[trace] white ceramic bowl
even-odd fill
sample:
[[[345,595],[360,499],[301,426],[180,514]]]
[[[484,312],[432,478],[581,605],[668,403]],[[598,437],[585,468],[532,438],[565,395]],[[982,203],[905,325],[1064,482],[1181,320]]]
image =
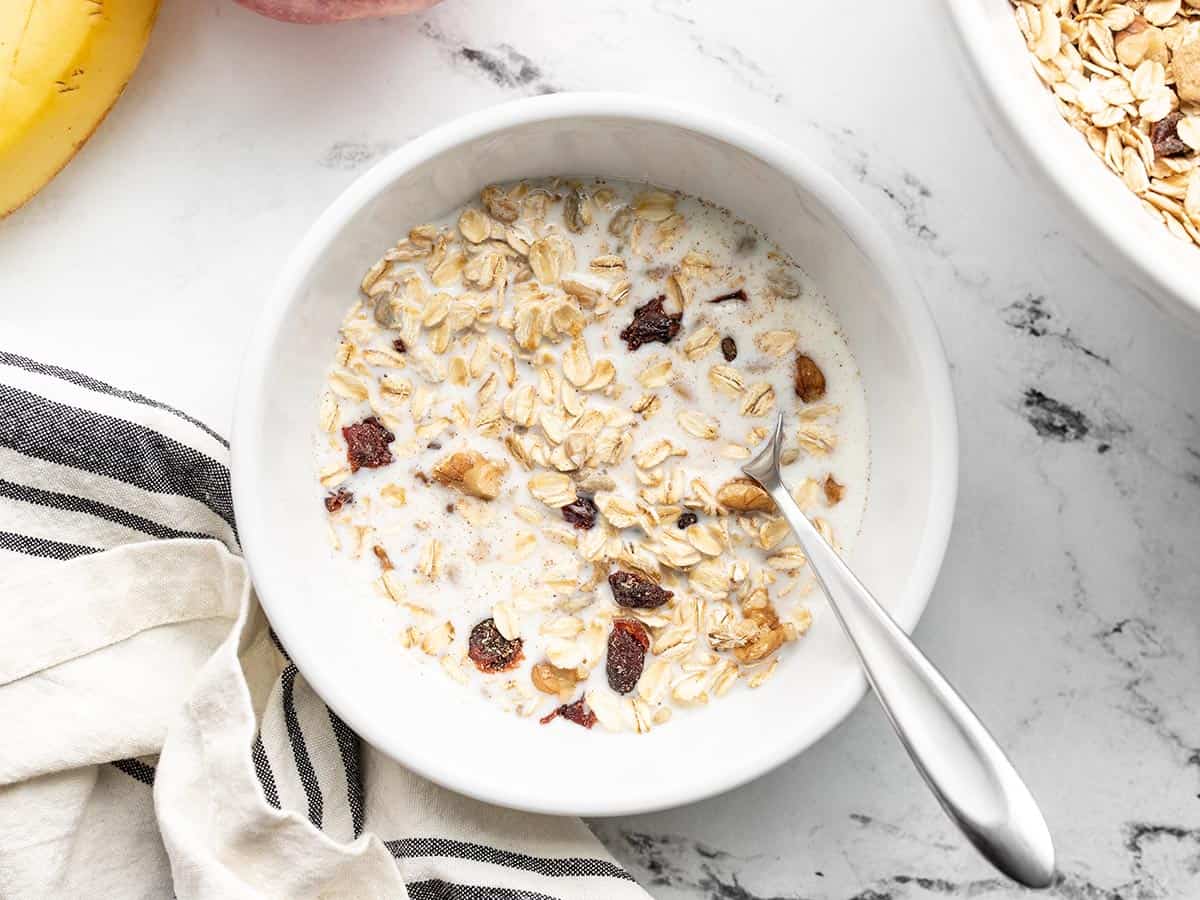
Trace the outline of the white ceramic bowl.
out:
[[[1150,300],[1196,327],[1200,327],[1200,249],[1172,237],[1163,225],[1143,211],[1140,202],[1091,150],[1083,136],[1062,119],[1047,88],[1035,74],[1009,0],[946,0],[949,21],[959,40],[968,80],[996,135],[1017,152],[1009,158],[1022,171],[1055,191],[1077,226],[1076,236],[1086,251]]]
[[[796,257],[832,301],[863,372],[870,416],[872,468],[868,505],[853,564],[904,627],[912,628],[926,604],[948,541],[956,490],[957,456],[955,418],[945,359],[928,311],[879,230],[841,187],[788,146],[728,119],[639,97],[607,94],[567,94],[524,100],[486,110],[444,125],[396,151],[354,183],[316,222],[287,262],[265,308],[245,364],[233,440],[234,497],[241,536],[256,588],[277,633],[313,687],[363,738],[418,773],[459,792],[506,806],[559,814],[611,815],[653,810],[709,796],[758,776],[809,746],[847,715],[865,690],[858,666],[831,613],[816,603],[814,628],[760,690],[740,688],[695,715],[682,716],[644,736],[541,726],[507,714],[399,648],[396,613],[347,595],[335,576],[309,454],[324,373],[336,342],[338,325],[365,268],[413,224],[444,214],[489,183],[550,174],[595,174],[644,180],[702,196],[759,226]]]

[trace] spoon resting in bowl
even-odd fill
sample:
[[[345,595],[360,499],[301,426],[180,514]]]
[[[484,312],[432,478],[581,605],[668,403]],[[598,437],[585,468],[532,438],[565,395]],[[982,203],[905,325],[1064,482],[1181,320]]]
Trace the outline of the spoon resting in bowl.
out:
[[[741,470],[766,490],[798,539],[817,580],[858,655],[868,681],[907,752],[945,811],[965,836],[999,871],[1023,885],[1038,888],[1048,886],[1054,879],[1055,857],[1051,835],[1036,801],[998,744],[956,691],[895,622],[804,515],[781,480],[779,464],[784,420],[779,414],[771,435],[756,457]]]

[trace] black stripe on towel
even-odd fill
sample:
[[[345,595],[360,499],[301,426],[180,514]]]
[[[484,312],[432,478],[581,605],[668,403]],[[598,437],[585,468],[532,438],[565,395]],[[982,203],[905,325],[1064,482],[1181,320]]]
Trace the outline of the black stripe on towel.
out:
[[[409,838],[384,842],[390,852],[398,858],[433,857],[451,857],[515,868],[553,877],[608,877],[633,881],[632,876],[619,866],[603,859],[570,857],[566,858],[538,857],[478,844],[442,838]]]
[[[228,468],[203,453],[141,425],[61,403],[9,386],[0,385],[0,444],[25,455],[119,480],[152,492],[176,494],[203,503],[235,529]]]
[[[270,805],[276,809],[280,809],[281,805],[276,784],[271,766],[263,745],[260,731],[252,746],[252,758],[258,779],[262,788],[265,798]]]
[[[147,785],[153,785],[156,773],[156,768],[133,758],[114,760],[111,764],[116,768],[132,778]]]
[[[87,554],[99,552],[100,548],[78,545],[13,533],[0,531],[0,550],[6,550],[27,555],[62,560],[68,560]]]
[[[518,889],[499,888],[490,886],[468,885],[458,884],[437,879],[407,883],[409,900],[556,900],[551,896],[537,892]]]
[[[341,720],[333,710],[327,708],[330,723],[337,741],[345,772],[347,787],[347,798],[352,820],[353,834],[356,839],[361,835],[364,827],[365,805],[360,763],[360,749],[357,735]]]
[[[298,774],[306,795],[308,806],[308,818],[315,827],[321,828],[323,820],[323,798],[319,782],[308,753],[305,739],[300,726],[294,703],[294,683],[298,671],[294,665],[289,663],[281,674],[281,694],[285,722]]]
[[[227,448],[229,444],[227,440],[202,422],[175,408],[154,400],[132,391],[119,389],[99,380],[72,370],[36,361],[20,355],[0,350],[0,364],[8,365],[38,374],[51,376],[93,391],[106,394],[165,411],[198,428]]]
[[[163,538],[208,538],[213,536],[195,532],[180,531],[110,505],[79,496],[41,489],[0,479],[0,496],[50,508],[83,513],[107,520],[154,537]]]

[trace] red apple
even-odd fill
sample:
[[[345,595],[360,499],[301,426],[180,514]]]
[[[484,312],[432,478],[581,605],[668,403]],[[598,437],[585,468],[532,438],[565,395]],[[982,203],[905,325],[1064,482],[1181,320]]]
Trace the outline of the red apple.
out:
[[[286,22],[313,24],[327,23],[360,18],[399,15],[423,10],[436,4],[440,0],[236,0],[240,5],[266,16]]]

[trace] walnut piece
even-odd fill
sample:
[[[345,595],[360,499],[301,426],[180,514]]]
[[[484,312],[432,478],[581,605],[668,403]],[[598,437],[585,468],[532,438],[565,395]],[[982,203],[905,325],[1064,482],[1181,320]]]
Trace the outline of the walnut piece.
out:
[[[485,500],[495,499],[499,494],[500,484],[503,477],[503,469],[475,451],[461,451],[452,454],[434,466],[432,472],[434,480],[445,486],[461,490],[470,495]]]

